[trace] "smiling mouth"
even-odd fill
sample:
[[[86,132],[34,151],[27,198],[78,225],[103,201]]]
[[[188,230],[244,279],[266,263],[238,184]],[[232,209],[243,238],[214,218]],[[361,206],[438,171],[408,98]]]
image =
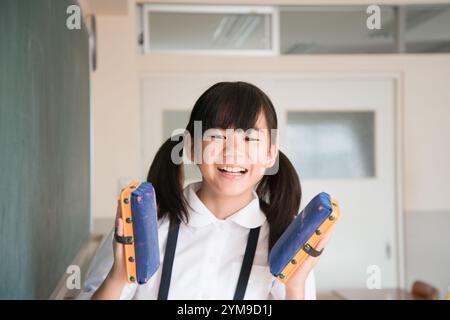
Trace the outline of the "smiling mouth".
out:
[[[222,166],[223,167],[218,167],[218,169],[219,171],[228,175],[242,175],[248,172],[248,169],[242,167],[238,167]]]

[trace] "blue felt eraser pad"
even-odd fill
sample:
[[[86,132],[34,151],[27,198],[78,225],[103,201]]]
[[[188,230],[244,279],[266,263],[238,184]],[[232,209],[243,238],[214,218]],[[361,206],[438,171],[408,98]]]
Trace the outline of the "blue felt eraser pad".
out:
[[[307,205],[295,218],[280,237],[271,250],[269,256],[269,264],[272,275],[277,276],[285,272],[286,268],[292,260],[326,219],[328,218],[333,211],[333,207],[330,195],[324,192],[321,192],[312,199]]]
[[[158,234],[157,209],[155,191],[151,183],[143,182],[138,188],[131,193],[131,205],[134,235],[135,257],[137,277],[138,284],[145,284],[160,266],[160,260]]]

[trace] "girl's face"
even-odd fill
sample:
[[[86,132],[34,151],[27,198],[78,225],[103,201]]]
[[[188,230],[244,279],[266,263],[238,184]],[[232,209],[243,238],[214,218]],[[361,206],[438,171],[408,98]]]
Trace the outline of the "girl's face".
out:
[[[261,111],[254,128],[248,130],[236,129],[209,129],[204,134],[202,145],[203,155],[202,163],[198,165],[204,181],[215,192],[223,196],[238,196],[251,192],[263,176],[267,168],[272,167],[275,162],[278,149],[277,144],[271,144],[271,132],[267,124],[266,118]]]

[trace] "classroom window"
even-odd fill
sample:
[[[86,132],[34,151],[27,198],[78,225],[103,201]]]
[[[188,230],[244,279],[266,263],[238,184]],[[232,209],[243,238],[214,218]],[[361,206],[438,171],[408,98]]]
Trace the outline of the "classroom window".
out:
[[[144,53],[162,52],[169,53],[196,54],[277,55],[349,54],[418,53],[433,53],[450,52],[450,5],[416,5],[398,6],[380,5],[380,29],[368,29],[367,18],[374,13],[367,10],[368,6],[356,5],[326,6],[258,6],[234,5],[191,5],[169,4],[141,4],[139,8],[142,18],[140,22],[140,45]]]
[[[366,10],[368,6],[296,6],[294,7],[280,7],[280,36],[281,54],[334,54],[393,53],[396,49],[396,15],[392,6],[380,6],[381,30],[369,30],[366,23],[368,16]]]
[[[415,53],[429,53],[450,52],[450,5],[429,5],[425,6],[421,5],[416,5],[406,7],[406,23],[405,32],[406,52]]]
[[[154,5],[150,4],[143,7],[144,25],[144,42],[145,52],[163,51],[176,52],[237,53],[267,54],[274,53],[275,48],[274,29],[275,11],[274,7],[250,6],[216,6],[182,5]]]

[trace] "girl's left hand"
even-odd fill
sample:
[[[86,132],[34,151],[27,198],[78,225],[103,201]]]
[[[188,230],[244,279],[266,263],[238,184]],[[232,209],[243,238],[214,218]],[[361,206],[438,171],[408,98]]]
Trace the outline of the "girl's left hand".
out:
[[[286,294],[286,299],[289,300],[291,299],[300,300],[304,299],[305,284],[308,276],[311,271],[320,259],[321,255],[317,257],[308,256],[302,264],[286,282],[285,284]],[[315,249],[319,251],[326,247],[327,244],[335,227],[335,224],[318,244]]]

